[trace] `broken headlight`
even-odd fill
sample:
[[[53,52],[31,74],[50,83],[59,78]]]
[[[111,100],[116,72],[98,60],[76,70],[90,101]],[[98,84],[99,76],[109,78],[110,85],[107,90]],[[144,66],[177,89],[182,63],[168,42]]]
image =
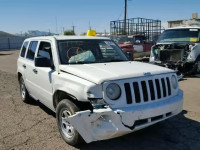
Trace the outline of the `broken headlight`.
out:
[[[106,89],[106,94],[109,99],[113,100],[117,100],[121,95],[121,89],[119,85],[114,83],[112,83],[108,85]]]
[[[93,107],[96,108],[102,108],[107,105],[103,99],[90,99],[90,101]]]
[[[172,75],[171,79],[172,85],[173,88],[176,89],[177,89],[178,85],[178,83],[177,79],[175,75]]]

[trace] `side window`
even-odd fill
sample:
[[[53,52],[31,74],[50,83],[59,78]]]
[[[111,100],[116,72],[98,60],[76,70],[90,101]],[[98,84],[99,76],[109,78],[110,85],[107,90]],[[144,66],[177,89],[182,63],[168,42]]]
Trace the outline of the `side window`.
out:
[[[31,42],[28,50],[27,57],[25,57],[31,60],[34,60],[34,57],[38,43],[37,41],[32,41],[34,42]]]
[[[28,44],[28,42],[24,42],[24,44],[23,44],[20,56],[23,57],[25,56],[26,51]]]
[[[52,55],[51,44],[48,42],[40,42],[39,48],[38,52],[37,57],[44,57],[48,59],[52,59]]]

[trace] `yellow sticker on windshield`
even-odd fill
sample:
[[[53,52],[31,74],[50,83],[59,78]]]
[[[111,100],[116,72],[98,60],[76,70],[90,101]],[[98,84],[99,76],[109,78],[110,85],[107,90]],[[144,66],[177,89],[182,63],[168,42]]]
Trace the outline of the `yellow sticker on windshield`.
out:
[[[190,38],[190,42],[198,42],[198,38]]]

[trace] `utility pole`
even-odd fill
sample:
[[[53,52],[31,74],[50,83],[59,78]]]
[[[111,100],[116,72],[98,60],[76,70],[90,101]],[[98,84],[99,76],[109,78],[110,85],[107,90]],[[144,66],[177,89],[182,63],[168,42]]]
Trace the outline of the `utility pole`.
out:
[[[57,25],[57,16],[55,17],[56,25],[56,34],[58,34]]]
[[[127,0],[125,0],[125,5],[124,18],[124,34],[126,34],[126,30],[127,22],[126,24],[127,16]]]
[[[63,26],[63,34],[64,36],[65,29]]]
[[[90,20],[89,22],[89,30],[92,30],[92,26],[91,28]]]
[[[75,35],[75,27],[77,26],[72,25],[72,30]]]

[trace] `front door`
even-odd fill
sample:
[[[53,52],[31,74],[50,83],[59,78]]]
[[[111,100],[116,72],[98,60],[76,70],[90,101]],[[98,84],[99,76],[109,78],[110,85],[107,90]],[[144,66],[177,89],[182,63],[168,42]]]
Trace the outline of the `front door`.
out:
[[[35,75],[37,80],[34,81],[38,88],[38,92],[37,94],[39,98],[40,101],[50,108],[53,109],[53,100],[52,102],[53,94],[53,85],[52,87],[53,82],[52,75],[55,71],[49,67],[34,67],[35,71],[36,69],[36,73]],[[52,67],[53,65],[53,59],[51,46],[51,42],[49,41],[40,41],[38,50],[36,56],[37,57],[44,57],[48,59],[52,62]]]

